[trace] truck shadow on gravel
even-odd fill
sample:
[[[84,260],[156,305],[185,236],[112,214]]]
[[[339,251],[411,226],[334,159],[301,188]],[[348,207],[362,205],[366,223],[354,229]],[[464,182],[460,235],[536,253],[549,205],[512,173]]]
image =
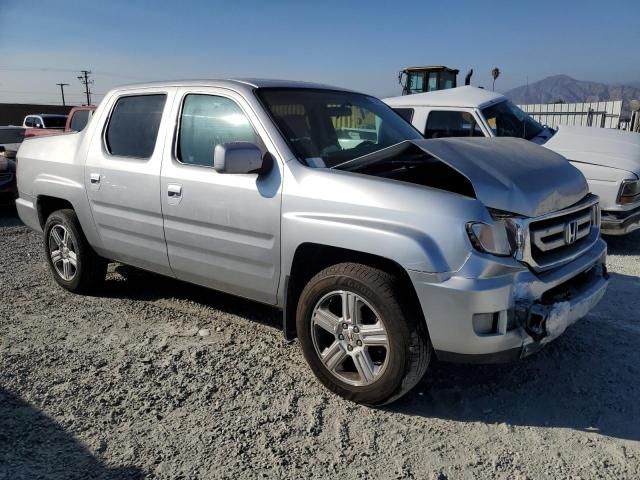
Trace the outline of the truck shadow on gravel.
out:
[[[425,377],[408,395],[388,408],[397,413],[473,423],[499,424],[506,434],[515,426],[566,428],[630,440],[640,440],[640,305],[636,298],[640,288],[640,278],[613,273],[609,290],[606,297],[590,315],[567,330],[563,335],[536,354],[512,364],[482,365],[447,364],[433,360]]]
[[[640,255],[640,230],[624,236],[604,236],[603,238],[606,242],[608,246],[608,253],[612,255],[630,256],[635,255]]]
[[[272,307],[228,294],[160,275],[141,270],[127,265],[116,264],[110,268],[110,272],[104,285],[99,294],[102,297],[120,298],[134,300],[150,301],[162,299],[185,300],[215,309],[231,315],[235,315],[279,329],[282,329],[282,315],[278,310]]]
[[[111,468],[104,465],[58,424],[34,407],[12,393],[0,388],[0,478],[15,480],[22,479],[69,480],[74,479],[129,480],[145,478],[140,470],[131,467]]]
[[[0,227],[7,227],[23,225],[19,218],[13,201],[7,201],[3,199],[0,199]]]

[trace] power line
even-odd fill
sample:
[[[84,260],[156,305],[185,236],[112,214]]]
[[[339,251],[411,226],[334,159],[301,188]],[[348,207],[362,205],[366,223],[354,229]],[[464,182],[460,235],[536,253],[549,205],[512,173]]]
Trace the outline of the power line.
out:
[[[73,69],[65,69],[42,67],[32,67],[12,66],[0,65],[0,70],[9,71],[29,71],[52,72],[76,72],[79,70]]]
[[[26,91],[4,90],[0,90],[0,93],[24,94],[39,95],[58,96],[58,93],[50,92],[43,92],[37,93],[33,91]],[[85,93],[70,92],[66,92],[64,96],[85,96]],[[104,96],[106,93],[98,93],[91,91],[92,96]]]
[[[54,72],[75,73],[82,70],[78,69],[66,69],[45,67],[23,66],[0,65],[0,70],[5,71],[45,72]],[[104,76],[109,76],[113,77],[137,80],[148,80],[146,78],[103,71],[93,71],[93,75]]]

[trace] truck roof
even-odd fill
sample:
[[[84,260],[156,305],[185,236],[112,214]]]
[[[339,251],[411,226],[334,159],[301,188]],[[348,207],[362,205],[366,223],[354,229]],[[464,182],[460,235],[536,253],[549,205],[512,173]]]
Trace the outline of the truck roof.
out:
[[[423,93],[386,98],[384,102],[393,107],[406,107],[427,106],[450,107],[468,107],[475,108],[484,106],[505,98],[502,94],[471,86],[464,86],[455,88]]]
[[[198,79],[174,80],[131,84],[120,86],[113,89],[115,91],[119,91],[132,89],[166,87],[191,87],[195,86],[218,87],[228,88],[240,91],[249,91],[258,88],[310,88],[327,89],[345,91],[351,91],[344,88],[309,82],[272,79],[246,78],[239,78],[237,79]]]

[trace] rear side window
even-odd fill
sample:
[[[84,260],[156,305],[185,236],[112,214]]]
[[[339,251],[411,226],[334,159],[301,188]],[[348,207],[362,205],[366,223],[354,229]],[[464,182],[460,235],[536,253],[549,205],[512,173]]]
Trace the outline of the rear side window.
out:
[[[67,116],[43,116],[42,118],[44,122],[43,128],[65,128]]]
[[[234,101],[224,97],[198,94],[190,94],[185,97],[180,120],[180,127],[178,139],[177,158],[181,163],[204,166],[213,166],[213,155],[215,147],[219,144],[234,142],[250,142],[262,147],[258,137],[248,119],[240,108]]]
[[[393,110],[405,119],[406,121],[411,122],[413,117],[414,112],[414,108],[394,108]]]
[[[87,124],[91,113],[89,110],[77,110],[73,115],[71,119],[70,126],[70,130],[78,132],[82,131]]]
[[[106,146],[111,155],[140,158],[149,158],[153,153],[157,138],[160,123],[167,95],[161,94],[128,96],[118,99],[112,113],[106,133]]]
[[[428,117],[425,133],[426,138],[466,137],[480,137],[484,136],[481,130],[472,114],[468,112],[456,111],[432,111]]]

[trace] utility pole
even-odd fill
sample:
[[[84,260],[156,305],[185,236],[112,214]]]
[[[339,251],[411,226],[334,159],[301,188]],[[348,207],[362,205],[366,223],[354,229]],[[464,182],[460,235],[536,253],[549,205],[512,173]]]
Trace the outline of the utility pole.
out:
[[[82,70],[81,75],[77,77],[84,86],[85,86],[85,90],[87,102],[87,106],[91,105],[91,96],[90,85],[94,84],[93,80],[90,80],[89,76],[91,72],[92,71]]]
[[[62,98],[62,105],[65,106],[66,106],[64,94],[64,86],[69,86],[69,84],[67,83],[59,83],[55,85],[57,85],[60,86]]]

